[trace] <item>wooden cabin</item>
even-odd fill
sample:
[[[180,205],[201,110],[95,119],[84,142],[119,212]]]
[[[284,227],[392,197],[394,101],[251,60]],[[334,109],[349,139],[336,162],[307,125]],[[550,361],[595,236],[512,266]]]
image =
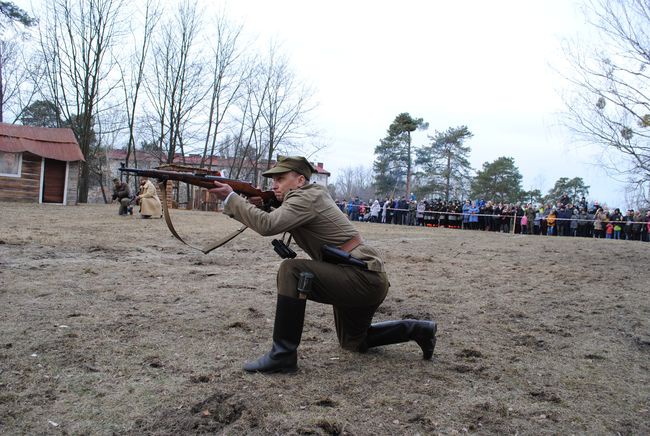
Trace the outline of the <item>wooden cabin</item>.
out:
[[[77,191],[79,172],[79,162],[85,159],[71,129],[25,126],[0,123],[0,201],[8,201],[61,204],[68,205],[77,203]]]

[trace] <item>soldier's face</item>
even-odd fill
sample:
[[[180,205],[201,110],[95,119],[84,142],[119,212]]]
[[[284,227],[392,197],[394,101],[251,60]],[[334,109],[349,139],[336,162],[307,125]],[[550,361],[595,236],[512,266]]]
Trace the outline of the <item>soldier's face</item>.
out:
[[[273,190],[277,199],[280,201],[282,201],[285,195],[292,190],[297,189],[305,184],[305,177],[295,172],[292,171],[290,172],[274,175],[273,176]]]

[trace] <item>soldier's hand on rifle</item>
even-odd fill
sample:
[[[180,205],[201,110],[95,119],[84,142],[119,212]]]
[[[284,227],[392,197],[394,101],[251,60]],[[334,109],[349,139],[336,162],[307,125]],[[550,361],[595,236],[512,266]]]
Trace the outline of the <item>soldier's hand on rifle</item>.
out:
[[[227,184],[221,183],[217,181],[213,181],[215,188],[209,189],[209,192],[216,194],[219,199],[223,201],[226,197],[227,198],[230,193],[234,191],[233,190],[231,186]]]
[[[249,197],[248,200],[250,203],[260,208],[264,206],[264,202],[262,198],[260,197]]]

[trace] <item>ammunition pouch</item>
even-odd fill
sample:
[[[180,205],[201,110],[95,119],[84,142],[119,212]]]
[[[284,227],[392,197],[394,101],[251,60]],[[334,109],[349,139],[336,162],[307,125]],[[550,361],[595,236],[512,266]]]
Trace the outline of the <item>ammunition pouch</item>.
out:
[[[312,282],[314,278],[313,274],[309,272],[300,272],[299,279],[297,289],[299,293],[300,297],[305,298],[312,292]]]

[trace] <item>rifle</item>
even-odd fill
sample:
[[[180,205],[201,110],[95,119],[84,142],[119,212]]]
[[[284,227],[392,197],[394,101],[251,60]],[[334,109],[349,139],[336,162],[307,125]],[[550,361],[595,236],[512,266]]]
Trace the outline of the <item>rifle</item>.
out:
[[[209,245],[205,248],[199,248],[187,243],[179,236],[171,222],[171,218],[168,211],[166,197],[166,184],[168,180],[179,181],[208,189],[215,188],[214,181],[227,184],[232,188],[235,193],[243,195],[247,197],[261,197],[263,204],[262,208],[268,211],[272,207],[279,207],[281,203],[276,197],[272,190],[263,191],[255,187],[249,182],[210,175],[166,170],[150,169],[143,169],[120,167],[119,171],[146,177],[155,178],[160,182],[163,199],[162,204],[165,220],[169,229],[173,236],[183,243],[206,254],[231,240],[245,230],[248,227],[244,225],[242,227],[218,241]]]
[[[208,189],[215,188],[214,181],[230,185],[234,192],[249,197],[261,197],[266,211],[273,207],[277,207],[281,204],[277,199],[274,192],[271,190],[263,191],[255,187],[249,182],[217,176],[195,173],[171,171],[165,170],[128,168],[118,168],[122,172],[131,173],[140,176],[154,178],[162,182],[169,180],[179,181]]]

